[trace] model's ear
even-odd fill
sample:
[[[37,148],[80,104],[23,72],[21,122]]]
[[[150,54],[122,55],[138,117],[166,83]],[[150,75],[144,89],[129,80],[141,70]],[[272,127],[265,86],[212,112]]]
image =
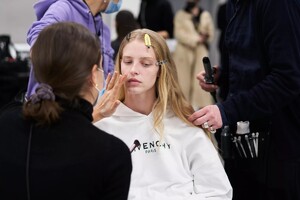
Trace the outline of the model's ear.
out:
[[[91,81],[93,86],[96,86],[97,84],[97,67],[99,67],[95,64],[92,69],[91,76]]]

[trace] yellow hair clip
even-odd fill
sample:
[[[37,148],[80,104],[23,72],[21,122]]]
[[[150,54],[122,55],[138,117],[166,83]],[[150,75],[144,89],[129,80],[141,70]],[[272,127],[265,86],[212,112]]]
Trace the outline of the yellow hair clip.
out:
[[[151,40],[149,35],[147,34],[144,35],[144,40],[145,44],[149,49],[151,45]]]

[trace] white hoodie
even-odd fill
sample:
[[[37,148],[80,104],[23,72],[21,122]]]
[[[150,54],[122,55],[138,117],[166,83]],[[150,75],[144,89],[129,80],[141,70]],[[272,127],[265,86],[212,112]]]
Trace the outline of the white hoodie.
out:
[[[121,103],[112,117],[106,118],[94,124],[95,126],[121,139],[127,144],[129,148],[133,146],[134,140],[138,140],[141,145],[132,152],[132,159],[133,169],[131,177],[131,182],[128,200],[200,200],[204,199],[215,200],[223,200],[232,199],[232,189],[227,176],[222,165],[215,148],[202,129],[195,127],[191,127],[170,112],[164,117],[164,137],[160,142],[160,137],[153,127],[153,118],[152,113],[148,116],[136,112]]]

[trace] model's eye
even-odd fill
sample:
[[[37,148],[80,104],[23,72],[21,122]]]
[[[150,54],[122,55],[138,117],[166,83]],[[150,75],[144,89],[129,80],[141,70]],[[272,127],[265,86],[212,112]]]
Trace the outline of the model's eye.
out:
[[[126,59],[124,59],[123,62],[124,64],[128,65],[132,64],[132,60]]]
[[[143,63],[144,68],[145,67],[148,67],[152,65],[152,64],[147,63]]]
[[[142,66],[147,67],[149,67],[153,65],[153,62],[149,61],[143,61],[141,62]]]

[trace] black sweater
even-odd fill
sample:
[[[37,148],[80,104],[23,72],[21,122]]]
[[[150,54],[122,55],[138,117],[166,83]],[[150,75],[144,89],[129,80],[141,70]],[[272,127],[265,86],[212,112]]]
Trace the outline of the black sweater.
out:
[[[167,31],[171,39],[172,37],[173,39],[173,21],[174,15],[171,3],[167,0],[142,0],[141,2],[139,15],[138,16],[138,23],[140,24],[141,28],[146,28],[150,29],[154,31],[163,31],[163,30]]]
[[[118,199],[123,200],[127,199],[131,172],[132,168],[130,154],[128,148],[121,140],[98,129],[91,123],[92,117],[92,105],[82,99],[79,107],[76,108],[66,107],[58,123],[47,127],[39,127],[33,126],[30,153],[27,152],[31,123],[23,119],[21,113],[21,105],[15,105],[3,111],[0,115],[0,199],[27,199],[26,190],[28,180],[30,190],[31,200],[64,199],[80,200],[91,199],[105,199],[109,200]],[[26,158],[29,154],[29,179],[26,181]]]

